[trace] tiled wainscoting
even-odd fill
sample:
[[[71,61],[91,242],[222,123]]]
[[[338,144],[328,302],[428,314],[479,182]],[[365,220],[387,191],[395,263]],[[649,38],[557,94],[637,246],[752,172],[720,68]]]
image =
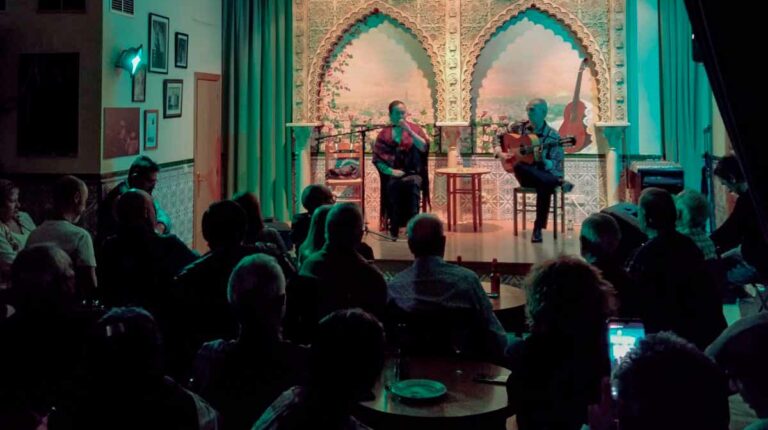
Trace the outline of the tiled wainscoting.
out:
[[[566,157],[565,168],[565,177],[575,184],[575,189],[566,196],[566,208],[567,224],[578,225],[590,214],[598,211],[606,206],[605,173],[605,162],[603,157],[592,156]],[[465,166],[488,168],[492,173],[483,176],[482,185],[482,207],[484,220],[513,220],[513,189],[519,185],[516,178],[502,169],[498,160],[487,156],[473,156],[464,159]],[[371,161],[371,157],[367,155],[365,169],[366,217],[371,225],[377,225],[380,199],[380,188],[379,175]],[[436,168],[445,167],[448,158],[431,156],[429,160],[429,170],[432,211],[445,219],[446,201],[446,184],[445,177],[439,175],[435,178],[434,172]],[[312,175],[314,183],[324,183],[325,157],[320,155],[312,158]],[[460,219],[471,219],[471,208],[468,196],[461,196],[461,212]],[[534,195],[529,195],[529,199],[535,199]],[[343,193],[350,191],[338,190]]]
[[[173,233],[180,237],[184,242],[191,245],[193,232],[193,164],[192,159],[161,166],[157,186],[153,194],[161,206],[172,217]],[[62,175],[42,174],[7,175],[7,177],[19,186],[22,210],[29,212],[37,225],[50,216],[51,209],[51,185]],[[75,175],[86,182],[89,192],[86,211],[79,224],[95,235],[97,228],[99,206],[108,192],[121,181],[126,180],[127,172],[117,174],[95,175]]]

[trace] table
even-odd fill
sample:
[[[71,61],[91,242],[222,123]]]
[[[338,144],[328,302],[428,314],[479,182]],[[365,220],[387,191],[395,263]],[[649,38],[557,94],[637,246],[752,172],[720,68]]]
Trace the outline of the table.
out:
[[[447,197],[448,231],[455,230],[457,218],[457,210],[458,206],[457,195],[465,194],[470,196],[472,211],[473,231],[478,232],[478,225],[482,230],[482,185],[481,176],[490,173],[490,169],[476,168],[454,167],[456,168],[442,168],[434,170],[436,174],[446,176]],[[470,178],[470,188],[459,188],[457,185],[457,179],[462,177]]]
[[[497,298],[489,298],[494,313],[506,331],[521,336],[527,329],[525,310],[526,298],[524,290],[508,284],[501,284],[500,289],[500,296]],[[490,292],[490,282],[483,280],[482,285],[487,294]]]
[[[376,429],[394,428],[398,429],[411,428],[427,429],[432,428],[448,429],[455,428],[504,428],[504,423],[508,415],[506,386],[474,382],[476,374],[507,377],[510,371],[497,365],[449,357],[409,357],[402,363],[401,379],[425,378],[439,381],[445,385],[448,392],[441,398],[425,402],[402,400],[384,388],[390,383],[396,382],[393,376],[398,362],[398,358],[390,358],[386,360],[384,368],[374,388],[375,399],[359,403],[354,415],[364,423]]]
[[[501,284],[500,289],[500,293],[498,298],[493,298],[489,297],[494,312],[506,310],[523,306],[526,304],[526,299],[525,292],[521,289],[508,284]],[[486,293],[490,293],[490,287],[491,283],[487,281],[482,281],[482,286]]]

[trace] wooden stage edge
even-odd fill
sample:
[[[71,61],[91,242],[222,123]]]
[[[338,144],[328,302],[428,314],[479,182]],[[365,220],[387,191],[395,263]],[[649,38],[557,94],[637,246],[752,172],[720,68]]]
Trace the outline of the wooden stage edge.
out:
[[[514,236],[512,221],[484,220],[482,231],[474,232],[471,222],[458,224],[457,231],[446,232],[447,239],[445,257],[447,261],[455,262],[460,255],[462,259],[462,264],[470,268],[486,271],[494,257],[500,264],[501,273],[521,275],[527,273],[532,265],[562,255],[579,255],[578,231],[568,231],[558,234],[558,240],[553,239],[551,222],[548,230],[543,232],[543,242],[536,244],[530,242],[532,224],[525,230],[520,230],[518,236]],[[376,236],[372,232],[365,235],[363,241],[372,247],[377,263],[410,263],[413,259],[407,244],[407,239],[402,229],[401,234],[396,242]]]

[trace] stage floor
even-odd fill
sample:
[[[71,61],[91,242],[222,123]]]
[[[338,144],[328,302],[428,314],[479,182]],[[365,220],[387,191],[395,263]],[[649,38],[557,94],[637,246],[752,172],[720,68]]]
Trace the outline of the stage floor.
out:
[[[471,222],[457,225],[457,231],[446,232],[447,240],[445,256],[446,260],[455,261],[458,255],[466,262],[479,262],[490,263],[493,258],[497,258],[500,263],[516,263],[533,264],[562,255],[579,255],[578,231],[567,231],[563,234],[559,234],[557,240],[553,240],[551,228],[543,233],[543,242],[536,244],[530,243],[531,228],[519,232],[518,237],[513,236],[513,221],[484,220],[482,231],[473,232]],[[413,257],[408,248],[407,241],[404,232],[395,243],[388,239],[380,238],[369,232],[363,239],[373,249],[376,260],[411,261]]]

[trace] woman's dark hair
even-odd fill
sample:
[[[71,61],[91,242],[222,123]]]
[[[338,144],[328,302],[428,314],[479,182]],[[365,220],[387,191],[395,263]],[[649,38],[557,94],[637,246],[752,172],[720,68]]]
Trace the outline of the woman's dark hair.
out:
[[[229,200],[223,200],[211,204],[202,216],[202,230],[203,236],[208,243],[210,247],[214,248],[224,246],[240,244],[244,238],[247,226],[246,215],[242,208],[236,202]]]
[[[332,205],[322,205],[315,210],[311,218],[310,225],[306,239],[301,245],[298,250],[298,258],[300,263],[304,261],[315,252],[319,251],[325,245],[325,237],[327,217]]]
[[[404,102],[403,102],[399,100],[395,100],[391,102],[388,107],[388,112],[391,113],[392,113],[393,109],[398,105],[405,105]]]
[[[232,200],[239,204],[246,214],[248,227],[246,237],[252,237],[259,234],[264,230],[265,226],[259,201],[254,192],[239,192],[233,196]]]
[[[719,160],[714,170],[714,174],[724,180],[731,182],[740,183],[746,181],[738,159],[733,155],[727,155]]]
[[[16,184],[9,180],[4,179],[0,179],[0,203],[5,202],[9,200],[13,190],[18,190],[18,186]]]
[[[533,332],[541,331],[576,338],[592,333],[602,336],[606,319],[610,316],[614,307],[614,292],[612,288],[593,267],[577,258],[564,256],[553,260],[546,261],[533,267],[524,282],[527,299],[526,311]]]

